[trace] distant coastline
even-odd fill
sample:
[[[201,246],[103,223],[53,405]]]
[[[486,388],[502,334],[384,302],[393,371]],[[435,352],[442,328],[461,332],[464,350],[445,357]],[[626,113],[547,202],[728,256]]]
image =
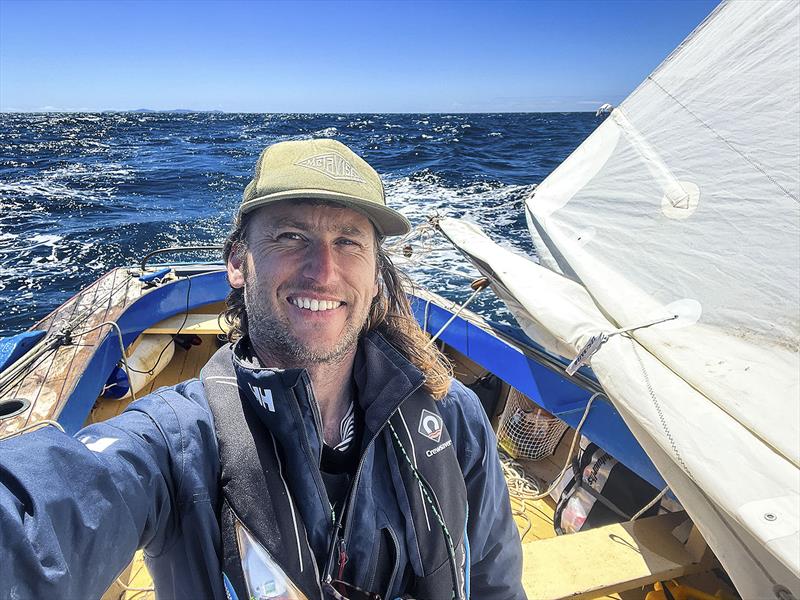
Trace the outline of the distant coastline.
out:
[[[100,112],[105,113],[124,113],[128,112],[133,113],[175,113],[179,114],[196,113],[212,113],[223,114],[227,111],[217,110],[201,110],[185,109],[181,108],[177,109],[162,110],[146,108],[138,108],[140,109],[126,110],[105,110]]]
[[[0,114],[124,114],[128,113],[149,114],[237,114],[222,110],[188,109],[181,108],[177,109],[161,109],[140,108],[136,109],[112,109],[90,110],[57,109],[41,110],[0,110]]]

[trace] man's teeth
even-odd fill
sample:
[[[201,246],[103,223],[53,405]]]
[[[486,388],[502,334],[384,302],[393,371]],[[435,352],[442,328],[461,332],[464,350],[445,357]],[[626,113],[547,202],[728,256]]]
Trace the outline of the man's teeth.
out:
[[[313,311],[322,311],[334,309],[342,305],[342,302],[338,301],[321,300],[305,298],[291,298],[290,300],[295,306]]]

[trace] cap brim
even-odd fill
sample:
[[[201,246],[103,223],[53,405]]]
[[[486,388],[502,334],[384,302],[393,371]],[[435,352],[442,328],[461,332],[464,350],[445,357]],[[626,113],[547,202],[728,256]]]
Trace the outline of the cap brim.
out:
[[[312,189],[294,189],[256,197],[245,202],[240,207],[240,214],[245,214],[270,203],[284,200],[299,199],[313,199],[330,201],[359,211],[372,221],[381,236],[389,236],[404,235],[410,231],[411,225],[407,218],[397,211],[369,200],[350,195],[338,193],[326,190]]]

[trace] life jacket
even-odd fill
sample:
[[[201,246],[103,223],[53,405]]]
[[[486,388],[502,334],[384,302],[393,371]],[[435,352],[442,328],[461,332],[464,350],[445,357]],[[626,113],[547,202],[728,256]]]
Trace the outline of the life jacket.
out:
[[[364,419],[363,447],[348,497],[340,514],[333,513],[319,469],[323,441],[321,420],[307,371],[263,368],[242,343],[221,348],[200,372],[214,421],[220,459],[220,520],[222,543],[222,567],[230,597],[304,599],[327,598],[325,582],[340,579],[374,593],[409,593],[420,600],[467,598],[468,564],[466,489],[456,454],[434,400],[422,389],[423,375],[376,332],[362,338],[354,366],[354,378]],[[399,553],[405,557],[397,573],[392,573],[386,590],[369,590],[377,568],[397,562]],[[379,542],[381,526],[377,514],[401,523],[395,549]],[[411,572],[410,580],[401,582],[404,572]]]

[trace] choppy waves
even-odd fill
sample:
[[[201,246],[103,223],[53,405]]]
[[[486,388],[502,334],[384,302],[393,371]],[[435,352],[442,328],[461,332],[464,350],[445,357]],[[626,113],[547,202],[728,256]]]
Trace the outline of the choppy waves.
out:
[[[496,240],[523,254],[533,254],[521,204],[530,191],[590,133],[597,123],[590,114],[418,115],[264,115],[136,113],[100,114],[1,114],[0,121],[0,301],[3,307],[0,336],[24,330],[110,268],[131,263],[151,250],[170,245],[221,242],[261,148],[276,141],[328,136],[348,144],[368,160],[384,177],[389,202],[419,227],[432,215],[465,217],[481,225]],[[444,247],[434,252],[418,252],[407,265],[417,282],[458,301],[466,297],[473,271],[454,250]],[[486,296],[474,305],[495,318],[506,316],[501,306]]]

